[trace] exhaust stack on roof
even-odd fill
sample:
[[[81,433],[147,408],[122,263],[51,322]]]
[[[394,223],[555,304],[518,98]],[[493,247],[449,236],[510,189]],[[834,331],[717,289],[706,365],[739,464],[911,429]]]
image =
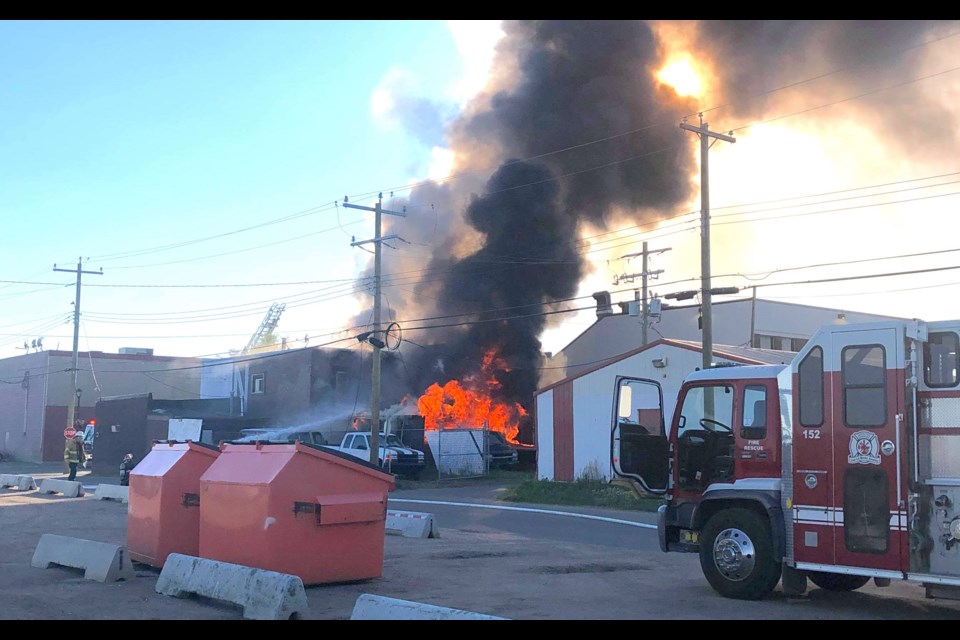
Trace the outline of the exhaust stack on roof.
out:
[[[600,319],[613,315],[613,311],[611,303],[611,297],[609,292],[604,291],[594,293],[592,297],[597,301],[597,311],[596,309],[597,318]]]

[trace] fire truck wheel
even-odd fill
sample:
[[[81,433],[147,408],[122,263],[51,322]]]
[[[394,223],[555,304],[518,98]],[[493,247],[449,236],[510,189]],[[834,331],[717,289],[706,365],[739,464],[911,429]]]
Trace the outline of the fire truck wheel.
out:
[[[819,588],[830,591],[853,591],[865,585],[870,579],[870,577],[862,576],[816,572],[809,572],[808,576],[813,583]]]
[[[701,534],[700,543],[700,560],[703,573],[713,588],[724,597],[746,600],[757,600],[771,593],[780,580],[781,566],[774,554],[769,526],[763,517],[750,510],[741,508],[730,508],[718,512],[709,519]]]

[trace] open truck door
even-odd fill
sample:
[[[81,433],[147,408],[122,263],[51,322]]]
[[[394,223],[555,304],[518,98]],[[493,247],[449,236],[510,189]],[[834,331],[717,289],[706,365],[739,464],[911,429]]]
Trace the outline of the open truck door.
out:
[[[664,419],[662,391],[658,382],[646,379],[618,376],[616,380],[612,417],[611,444],[611,464],[615,475],[637,485],[647,493],[662,494],[667,490],[669,459],[669,452]]]

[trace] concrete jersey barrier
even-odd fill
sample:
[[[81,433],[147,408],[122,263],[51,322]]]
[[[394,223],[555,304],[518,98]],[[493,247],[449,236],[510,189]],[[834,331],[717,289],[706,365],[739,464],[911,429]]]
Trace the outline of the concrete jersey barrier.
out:
[[[369,594],[363,594],[357,598],[350,620],[507,620],[509,619],[457,609]]]
[[[25,491],[36,489],[37,485],[33,476],[17,474],[0,474],[0,487],[17,487],[18,490]]]
[[[62,493],[64,497],[80,497],[84,496],[84,490],[81,482],[55,479],[41,479],[39,487],[39,491],[44,494],[57,493]]]
[[[439,538],[439,532],[434,514],[430,513],[393,510],[388,510],[385,525],[387,533],[398,534],[404,537],[425,538]]]
[[[243,617],[247,619],[270,620],[283,620],[302,617],[307,612],[308,606],[303,583],[297,576],[175,553],[170,553],[165,561],[155,588],[157,593],[174,597],[184,597],[189,594],[193,594],[238,605],[243,608]]]
[[[108,499],[117,500],[123,503],[129,503],[129,487],[117,485],[100,483],[97,487],[94,496],[96,499],[103,500]]]
[[[45,569],[53,565],[84,569],[86,579],[102,582],[114,582],[120,580],[132,580],[135,576],[133,566],[123,546],[102,542],[51,534],[43,534],[35,550],[31,563],[32,567]]]

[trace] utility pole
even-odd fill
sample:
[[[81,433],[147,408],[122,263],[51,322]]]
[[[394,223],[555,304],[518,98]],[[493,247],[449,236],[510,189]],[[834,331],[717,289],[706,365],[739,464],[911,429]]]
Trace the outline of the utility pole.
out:
[[[381,238],[381,220],[383,212],[405,218],[407,213],[382,209],[382,193],[380,193],[376,204],[373,208],[349,203],[345,195],[343,207],[375,212],[375,237],[369,240],[359,241],[354,240],[350,243],[353,247],[372,242],[375,246],[375,265],[374,316],[373,331],[368,334],[367,340],[373,347],[371,406],[370,412],[371,416],[370,463],[378,466],[379,447],[380,380],[381,374],[381,358],[380,353],[385,344],[384,340],[378,337],[381,321],[381,246],[383,242],[392,239],[399,238],[395,233]]]
[[[697,133],[700,139],[701,161],[701,293],[702,315],[702,342],[703,368],[707,370],[712,364],[713,353],[712,344],[712,312],[710,254],[709,195],[709,174],[708,153],[711,145],[710,138],[722,140],[733,143],[737,140],[731,135],[726,135],[710,131],[701,112],[700,117],[701,124],[698,128],[681,121],[680,128]]]
[[[74,318],[74,326],[72,360],[72,396],[68,405],[67,422],[67,428],[73,427],[78,403],[78,354],[79,332],[81,289],[81,274],[103,275],[102,267],[99,271],[83,271],[82,266],[82,256],[78,261],[76,269],[61,269],[54,265],[54,271],[76,273],[76,284]]]
[[[648,276],[653,276],[654,280],[659,274],[663,273],[662,269],[650,272],[648,269],[648,257],[651,255],[665,252],[671,250],[671,248],[667,248],[649,251],[645,240],[642,245],[643,249],[642,252],[621,256],[621,259],[642,256],[642,273],[627,274],[617,277],[614,283],[615,285],[621,280],[631,281],[639,275],[642,279],[642,310],[641,314],[642,330],[642,345],[646,345],[648,341],[648,333],[647,320],[649,311],[648,302]]]

